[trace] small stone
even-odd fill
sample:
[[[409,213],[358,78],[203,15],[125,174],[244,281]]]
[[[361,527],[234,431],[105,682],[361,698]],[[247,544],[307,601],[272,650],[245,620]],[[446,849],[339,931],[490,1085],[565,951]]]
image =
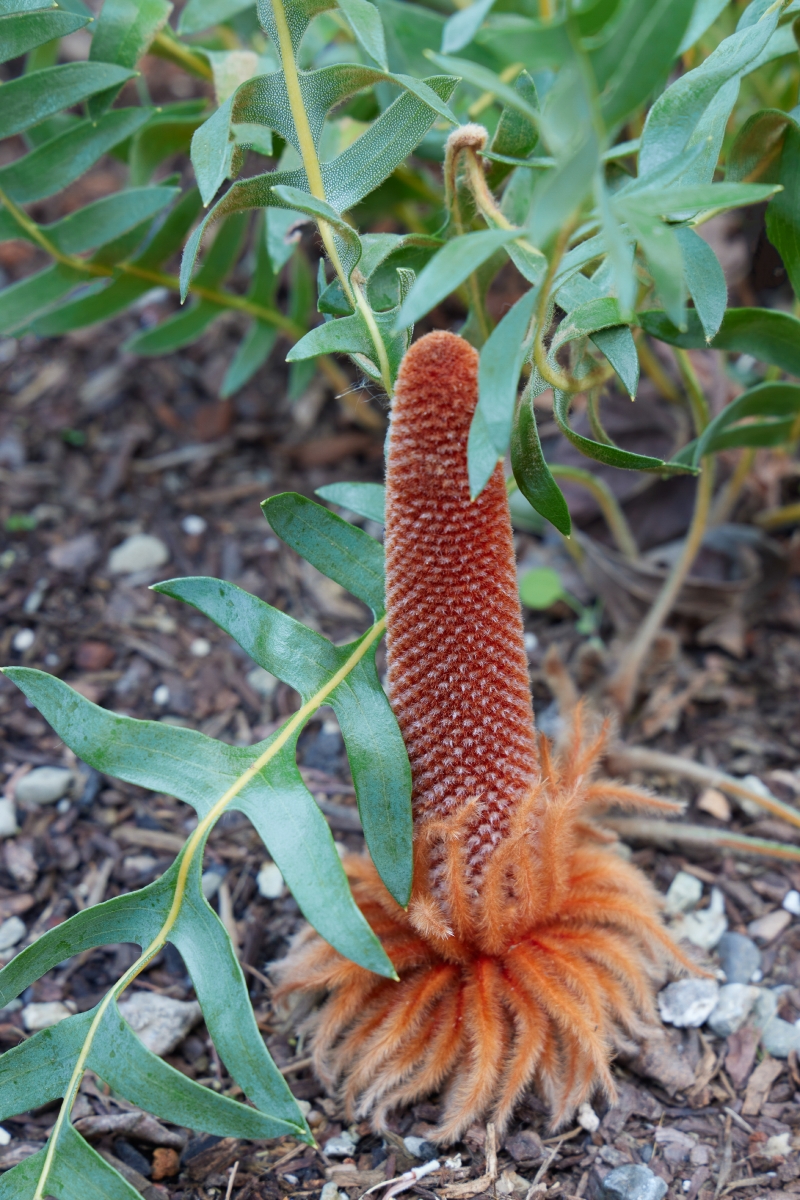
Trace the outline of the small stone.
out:
[[[87,533],[50,547],[47,553],[48,564],[55,570],[66,572],[76,572],[83,571],[94,563],[100,555],[100,544],[95,534]]]
[[[227,873],[227,868],[221,867],[213,866],[203,873],[201,880],[201,889],[206,900],[210,901],[216,894],[220,885]]]
[[[26,934],[26,927],[23,921],[17,916],[11,916],[0,924],[0,951],[4,951],[9,949],[16,945]]]
[[[158,568],[166,563],[170,556],[168,549],[160,539],[152,535],[144,534],[136,534],[127,538],[110,552],[107,569],[113,574],[130,574]]]
[[[190,654],[195,657],[206,657],[211,653],[212,647],[211,642],[207,639],[202,637],[198,637],[191,642],[189,648]]]
[[[280,870],[275,862],[265,862],[260,869],[257,876],[257,883],[259,894],[263,897],[269,899],[277,899],[283,894],[284,886],[284,880]]]
[[[15,788],[15,797],[18,803],[24,806],[44,805],[54,803],[63,797],[75,781],[73,772],[66,768],[44,766],[36,768],[20,779]]]
[[[159,684],[154,690],[152,698],[154,704],[160,707],[166,706],[170,699],[170,688],[165,684]]]
[[[47,1002],[33,1002],[26,1005],[22,1010],[21,1015],[24,1027],[30,1033],[56,1025],[62,1020],[72,1015],[71,1010],[66,1005],[59,1001],[49,1001]]]
[[[630,1164],[613,1169],[604,1179],[602,1185],[603,1192],[614,1200],[662,1200],[667,1191],[667,1183],[643,1164]]]
[[[416,1136],[408,1136],[403,1139],[405,1147],[409,1154],[418,1159],[427,1161],[436,1157],[436,1148],[424,1138]]]
[[[729,821],[731,816],[731,806],[726,796],[719,790],[712,788],[706,788],[697,800],[697,808],[724,822]]]
[[[800,1053],[800,1030],[790,1023],[775,1016],[766,1024],[762,1034],[762,1043],[764,1050],[775,1058],[787,1059],[792,1049]]]
[[[739,983],[746,984],[751,982],[756,972],[760,970],[761,954],[758,948],[751,939],[742,934],[734,932],[725,932],[716,947],[728,984]]]
[[[7,1130],[4,1127],[0,1126],[0,1146],[5,1146],[9,1144],[12,1138],[11,1133]]]
[[[760,989],[744,983],[729,983],[720,988],[717,1003],[707,1022],[712,1031],[718,1036],[724,1038],[737,1031],[744,1023],[759,996]]]
[[[800,916],[800,892],[794,889],[787,892],[782,902],[782,907],[789,913],[794,916]]]
[[[698,903],[702,895],[702,884],[700,880],[686,872],[679,871],[673,879],[666,895],[665,904],[665,912],[669,916],[687,912]]]
[[[320,1200],[341,1200],[344,1196],[346,1199],[346,1193],[340,1193],[337,1184],[334,1180],[328,1180],[323,1186],[320,1195]]]
[[[326,1156],[337,1158],[344,1158],[351,1157],[354,1153],[356,1149],[356,1142],[352,1135],[349,1131],[345,1130],[338,1136],[328,1139],[324,1146],[323,1151]]]
[[[711,950],[717,945],[727,928],[727,920],[724,909],[724,896],[718,888],[712,888],[709,908],[687,914],[675,925],[674,932],[678,940],[684,939],[704,950]]]
[[[583,1102],[579,1107],[577,1115],[577,1122],[579,1126],[591,1134],[598,1130],[600,1123],[600,1118],[588,1102]]]
[[[114,647],[104,642],[96,640],[87,640],[79,645],[76,652],[75,660],[76,664],[80,669],[88,671],[97,671],[107,669],[113,661],[116,653]]]
[[[171,1053],[186,1035],[203,1016],[198,1002],[184,1002],[159,994],[141,991],[133,993],[130,998],[121,1002],[119,1008],[121,1014],[149,1051],[161,1056]]]
[[[23,653],[33,646],[35,639],[35,634],[33,630],[29,628],[22,628],[14,636],[12,640],[12,646],[13,650],[19,653]]]
[[[758,1031],[763,1031],[776,1014],[778,1009],[779,999],[774,989],[762,988],[751,1012],[750,1024]]]
[[[775,940],[791,923],[791,914],[784,909],[777,909],[772,912],[749,923],[748,928],[749,935],[763,944],[768,944]]]
[[[2,797],[0,800],[0,838],[13,837],[19,830],[16,819],[15,807],[13,801],[7,797]]]
[[[199,515],[191,514],[183,518],[181,525],[184,532],[190,536],[200,536],[207,530],[207,521]]]
[[[178,1174],[180,1167],[180,1156],[175,1149],[164,1147],[158,1147],[153,1150],[152,1161],[152,1179],[156,1181],[173,1176]]]
[[[538,1134],[534,1130],[522,1129],[505,1140],[505,1148],[515,1161],[519,1162],[531,1160],[541,1162],[545,1156],[546,1150]]]
[[[658,994],[658,1007],[663,1022],[680,1028],[699,1027],[706,1021],[716,1005],[720,989],[718,984],[713,980],[703,979],[684,979],[670,984]]]
[[[274,693],[280,681],[272,674],[263,668],[257,666],[248,672],[246,679],[251,688],[258,694],[265,698],[270,698]]]

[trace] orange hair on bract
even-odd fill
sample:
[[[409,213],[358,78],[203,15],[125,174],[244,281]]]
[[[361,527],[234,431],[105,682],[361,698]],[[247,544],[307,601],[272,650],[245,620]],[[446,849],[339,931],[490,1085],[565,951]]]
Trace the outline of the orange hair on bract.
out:
[[[382,1128],[391,1110],[439,1092],[444,1102],[438,1141],[453,1141],[478,1117],[488,1116],[504,1129],[522,1092],[534,1084],[549,1103],[556,1126],[597,1088],[614,1097],[609,1061],[620,1036],[640,1034],[654,1018],[653,981],[667,961],[689,966],[660,924],[658,896],[641,873],[622,859],[595,817],[609,805],[674,811],[676,806],[631,788],[591,778],[603,747],[604,733],[588,738],[580,705],[567,749],[554,762],[546,741],[535,737],[508,503],[501,464],[478,499],[471,502],[467,474],[467,438],[477,399],[478,353],[453,334],[436,331],[414,343],[402,364],[393,405],[387,476],[386,519],[387,625],[389,695],[408,750],[413,777],[414,885],[407,912],[391,898],[366,855],[344,861],[355,899],[392,961],[401,981],[383,979],[345,960],[311,930],[305,930],[280,966],[281,994],[299,990],[327,993],[311,1019],[315,1070],[330,1087],[341,1086],[349,1112]]]

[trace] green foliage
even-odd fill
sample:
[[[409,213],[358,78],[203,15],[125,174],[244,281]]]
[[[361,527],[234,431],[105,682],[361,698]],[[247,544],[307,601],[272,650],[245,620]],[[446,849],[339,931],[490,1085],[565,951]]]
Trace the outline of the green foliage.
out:
[[[467,313],[462,332],[480,349],[479,398],[467,448],[470,488],[476,498],[509,450],[522,522],[548,521],[569,537],[570,513],[540,442],[533,400],[551,387],[556,426],[589,461],[665,475],[702,470],[708,455],[737,446],[778,446],[797,438],[800,387],[779,374],[800,377],[799,316],[757,307],[728,309],[724,274],[701,228],[716,212],[766,203],[766,229],[800,297],[800,121],[794,4],[757,0],[620,0],[597,3],[423,0],[188,0],[175,21],[169,0],[105,0],[94,20],[76,0],[48,7],[45,0],[0,0],[0,57],[5,62],[0,137],[18,139],[0,169],[0,240],[26,240],[48,257],[34,273],[0,290],[0,333],[57,336],[122,314],[153,287],[166,288],[186,304],[128,341],[130,352],[155,356],[192,343],[223,313],[240,312],[243,330],[220,387],[225,398],[245,386],[283,338],[292,398],[306,387],[318,361],[339,353],[390,395],[416,322],[453,293]],[[79,914],[29,947],[0,972],[2,1004],[63,958],[108,941],[137,941],[143,956],[95,1009],[35,1036],[0,1060],[0,1106],[5,1113],[63,1096],[61,1115],[47,1148],[0,1179],[0,1195],[73,1197],[131,1195],[131,1189],[71,1128],[68,1111],[87,1065],[133,1102],[212,1133],[260,1136],[308,1130],[255,1029],[241,972],[223,928],[198,891],[204,841],[222,811],[238,807],[256,826],[308,919],[335,947],[367,968],[389,976],[391,965],[354,905],[328,829],[294,762],[298,733],[323,702],[332,706],[342,727],[367,843],[390,892],[405,904],[411,883],[410,775],[402,741],[375,670],[375,651],[384,627],[382,547],[367,534],[305,498],[271,497],[264,511],[277,535],[373,610],[373,622],[356,642],[340,647],[229,584],[207,579],[173,580],[158,587],[216,620],[260,664],[301,692],[302,708],[266,741],[252,748],[229,747],[190,731],[104,713],[48,675],[17,668],[10,674],[75,752],[98,769],[177,796],[196,807],[199,823],[173,867],[152,887]],[[255,1108],[203,1091],[146,1053],[118,1016],[117,997],[168,939],[180,947],[220,1054]],[[675,346],[687,385],[698,435],[669,461],[615,446],[602,427],[602,389],[612,377],[634,399],[649,337]],[[682,351],[707,347],[755,358],[766,375],[709,422],[699,417]],[[127,186],[47,225],[26,207],[55,196],[109,153],[126,167]],[[197,98],[154,106],[140,71],[146,53],[159,55],[193,78]],[[322,498],[379,524],[384,519],[383,490],[354,482],[320,489]],[[516,287],[514,301],[494,324],[486,295],[504,268]],[[87,62],[60,62],[57,40],[81,29],[92,40]],[[572,428],[570,406],[585,392],[591,436]],[[171,172],[177,155],[191,160],[195,181],[179,187]],[[529,604],[545,596],[542,572],[523,586]],[[22,513],[8,519],[18,531],[33,519]],[[481,130],[448,134],[479,118]],[[590,633],[597,615],[577,610]]]

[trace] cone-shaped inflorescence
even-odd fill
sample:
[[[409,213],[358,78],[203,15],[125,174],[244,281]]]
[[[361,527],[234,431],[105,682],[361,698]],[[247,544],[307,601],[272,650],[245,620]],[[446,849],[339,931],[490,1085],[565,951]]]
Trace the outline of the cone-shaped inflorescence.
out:
[[[379,1129],[392,1109],[438,1093],[443,1101],[438,1140],[453,1140],[480,1116],[506,1125],[521,1094],[532,1085],[549,1101],[556,1125],[597,1088],[615,1093],[608,1060],[622,1035],[636,1036],[653,1016],[653,982],[667,960],[683,961],[659,922],[657,896],[641,873],[623,860],[593,817],[610,805],[674,809],[672,805],[621,785],[591,778],[603,744],[603,733],[588,738],[579,712],[567,746],[556,762],[544,740],[535,740],[506,490],[500,465],[480,498],[471,503],[467,475],[467,437],[477,398],[478,355],[463,339],[438,331],[414,343],[401,367],[393,409],[387,477],[387,594],[390,697],[409,752],[414,783],[415,869],[412,900],[406,912],[389,896],[368,859],[353,856],[346,863],[355,898],[394,963],[401,982],[383,980],[344,959],[309,929],[301,936],[282,967],[282,991],[325,991],[327,997],[311,1019],[316,1071],[330,1086],[341,1086],[352,1115],[370,1115]]]

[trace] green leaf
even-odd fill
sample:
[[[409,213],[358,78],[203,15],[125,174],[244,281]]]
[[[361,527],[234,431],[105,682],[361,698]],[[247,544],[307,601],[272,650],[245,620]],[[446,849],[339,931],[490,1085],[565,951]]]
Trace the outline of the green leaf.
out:
[[[411,884],[411,852],[410,769],[399,729],[378,680],[373,657],[377,641],[326,699],[337,715],[348,755],[367,846],[385,884],[401,905],[407,903]],[[304,699],[350,660],[359,642],[335,649],[328,641],[259,600],[221,581],[180,579],[157,589],[193,604],[233,637],[257,663],[300,691]],[[337,543],[327,542],[318,520],[309,533],[309,522],[289,518],[288,527],[267,508],[272,527],[295,548],[302,547],[316,567],[336,556]],[[321,508],[328,518],[367,539],[367,535]],[[327,907],[331,902],[320,883],[316,904]],[[358,959],[384,975],[387,971]],[[269,845],[270,852],[283,870],[280,860]],[[307,507],[321,509],[310,501],[304,501]],[[349,567],[346,563],[343,577],[347,578]]]
[[[536,422],[532,396],[528,393],[522,397],[512,431],[510,449],[513,474],[520,491],[534,509],[553,524],[558,531],[568,538],[571,533],[571,520],[565,498],[552,475],[543,455]]]
[[[568,319],[559,326],[551,350],[556,350],[561,345],[574,338],[588,335],[596,346],[603,352],[619,376],[630,396],[634,399],[638,387],[639,373],[638,357],[633,339],[618,301],[614,297],[603,296],[602,290],[595,282],[578,273],[559,288],[556,294],[557,303],[568,313]]]
[[[70,1123],[66,1122],[62,1129],[56,1154],[48,1175],[48,1193],[56,1192],[60,1200],[138,1200],[140,1193],[113,1168],[81,1137]],[[47,1152],[44,1148],[4,1174],[0,1179],[0,1200],[34,1200]]]
[[[523,62],[529,72],[558,67],[575,58],[566,22],[562,19],[546,22],[535,20],[513,13],[502,13],[492,15],[476,36],[477,44],[499,55],[503,61],[512,64]]]
[[[48,308],[86,278],[83,272],[58,263],[8,286],[0,294],[0,333],[12,334],[25,328],[37,314]]]
[[[225,310],[223,306],[210,301],[201,299],[184,309],[167,318],[154,328],[133,336],[125,344],[125,348],[128,352],[145,356],[158,356],[172,352],[196,341],[214,320]]]
[[[775,193],[777,185],[766,185],[739,183],[721,183],[717,184],[700,184],[639,190],[621,199],[617,205],[626,217],[633,211],[650,216],[664,216],[690,210],[710,209],[719,210],[758,203],[770,198]]]
[[[769,239],[780,254],[796,296],[800,298],[800,126],[797,119],[800,115],[795,109],[796,120],[786,131],[778,172],[778,180],[783,187],[783,191],[774,196],[767,209],[766,226]]]
[[[65,254],[78,254],[109,242],[159,213],[181,193],[178,188],[163,186],[141,188],[130,188],[102,198],[43,228],[46,236]]]
[[[661,340],[687,349],[704,348],[709,344],[714,348],[747,354],[796,376],[800,376],[800,320],[790,314],[778,310],[755,308],[727,309],[718,334],[708,344],[698,314],[690,310],[687,314],[688,322],[686,331],[678,330],[665,313],[655,310],[639,313],[638,319],[645,331]]]
[[[681,227],[675,230],[681,249],[685,279],[706,336],[710,340],[719,331],[727,305],[727,287],[723,271],[712,248],[693,230],[687,227]]]
[[[212,116],[196,129],[191,139],[191,159],[197,183],[204,205],[208,205],[231,170],[232,157],[235,146],[229,135],[234,96],[230,96],[215,112]]]
[[[496,0],[473,0],[472,4],[465,8],[458,10],[446,21],[442,35],[441,50],[443,54],[451,54],[456,53],[468,45],[472,40],[493,6]]]
[[[280,729],[256,746],[234,748],[191,730],[119,716],[93,705],[56,678],[25,668],[9,668],[6,672],[28,696],[61,737],[86,763],[105,773],[156,791],[163,791],[192,805],[202,818],[258,757],[284,735]],[[302,780],[295,759],[298,725],[268,764],[239,793],[230,805],[249,817],[276,862],[306,919],[343,955],[380,974],[393,975],[386,956],[353,901],[325,819]],[[323,685],[347,658],[331,647],[324,662],[316,664],[307,647],[330,644],[294,622],[305,653],[302,668],[315,668]],[[208,581],[216,596],[228,597],[231,585]],[[186,579],[160,587],[167,594],[178,594]],[[237,589],[239,611],[246,613],[249,597]]]
[[[695,0],[691,18],[677,52],[682,55],[695,44],[710,27],[721,13],[729,5],[729,0]]]
[[[470,428],[468,443],[468,468],[471,499],[476,499],[488,482],[499,462],[504,459],[509,443],[522,364],[530,347],[528,333],[538,295],[538,289],[532,288],[508,311],[492,332],[481,350],[479,366],[479,400]]]
[[[741,73],[748,64],[760,54],[776,27],[780,14],[780,6],[774,6],[774,11],[766,14],[754,25],[739,30],[725,39],[697,68],[682,75],[662,94],[649,111],[642,136],[639,158],[639,175],[643,177],[650,174],[663,164],[681,154],[687,145],[701,117],[722,86]]]
[[[523,605],[534,610],[544,610],[549,608],[564,596],[564,589],[558,574],[554,569],[545,567],[531,569],[522,575],[519,582],[520,599]]]
[[[3,104],[0,113],[0,138],[5,138],[29,128],[64,108],[71,106],[106,88],[122,84],[136,73],[112,64],[75,62],[35,71],[3,84]]]
[[[788,436],[800,410],[800,386],[786,382],[767,382],[755,386],[734,399],[711,421],[694,445],[693,462],[696,466],[704,455],[733,446],[758,446],[778,444]],[[750,418],[761,418],[758,422],[744,424],[737,428],[736,423]]]
[[[679,328],[685,328],[686,289],[680,245],[674,229],[659,218],[639,209],[634,201],[629,201],[621,211],[643,252],[651,275],[660,299],[672,322]]]
[[[138,186],[148,183],[160,163],[175,153],[188,153],[194,133],[202,123],[203,117],[198,113],[173,113],[170,106],[152,118],[133,139],[129,155],[129,163],[131,183]]]
[[[385,524],[385,488],[382,484],[355,482],[339,482],[316,489],[315,494],[328,501],[381,524]]]
[[[181,11],[178,23],[178,32],[183,35],[198,33],[213,26],[227,21],[237,14],[255,6],[255,0],[189,0]]]
[[[436,53],[432,51],[426,51],[425,56],[446,72],[450,72],[483,92],[491,93],[508,107],[517,111],[539,128],[540,114],[537,108],[528,102],[522,93],[502,80],[496,73],[478,63],[469,60]]]
[[[613,128],[639,107],[653,92],[668,71],[691,17],[694,0],[638,0],[627,5],[622,20],[615,24],[613,36],[604,48],[614,67],[600,97],[600,109],[607,127]]]
[[[337,0],[338,8],[342,11],[356,38],[368,55],[384,69],[389,71],[383,26],[379,10],[368,0]]]
[[[134,68],[160,29],[165,25],[173,6],[168,0],[105,0],[95,24],[90,53],[90,61],[112,63],[127,68]],[[88,107],[90,116],[97,117],[113,103],[119,88],[113,87],[91,98]]]
[[[54,9],[36,12],[16,13],[0,16],[0,62],[5,62],[22,55],[32,48],[69,34],[89,23],[90,18]]]
[[[591,189],[598,165],[599,146],[594,132],[587,134],[554,170],[547,172],[537,184],[534,192],[531,216],[528,227],[530,238],[536,246],[545,246],[563,225],[566,219],[578,209]]]
[[[409,327],[438,304],[499,249],[520,235],[520,231],[493,229],[468,233],[447,242],[422,270],[401,308],[397,321],[397,329]]]
[[[149,121],[151,110],[144,108],[123,108],[107,113],[96,120],[82,121],[45,142],[21,158],[0,169],[0,186],[15,203],[24,204],[48,197],[63,189],[82,175],[108,151],[133,135]]]
[[[560,430],[578,450],[587,457],[605,464],[623,469],[649,471],[670,474],[683,472],[691,468],[673,463],[667,463],[657,457],[636,454],[613,445],[592,440],[576,433],[569,424],[569,410],[573,395],[554,389],[553,415]]]
[[[275,195],[291,210],[298,211],[310,216],[319,224],[320,222],[330,225],[337,237],[337,241],[343,268],[349,278],[362,256],[362,245],[357,231],[343,219],[331,205],[297,188],[284,185],[280,185],[273,190]]]
[[[233,395],[244,386],[267,360],[274,346],[278,331],[276,327],[271,326],[256,318],[251,323],[234,356],[226,372],[220,391],[221,398],[225,399]]]
[[[295,493],[288,492],[272,497],[262,503],[264,515],[276,534],[324,574],[338,583],[364,602],[378,619],[385,614],[383,547],[375,539],[322,506]]]

